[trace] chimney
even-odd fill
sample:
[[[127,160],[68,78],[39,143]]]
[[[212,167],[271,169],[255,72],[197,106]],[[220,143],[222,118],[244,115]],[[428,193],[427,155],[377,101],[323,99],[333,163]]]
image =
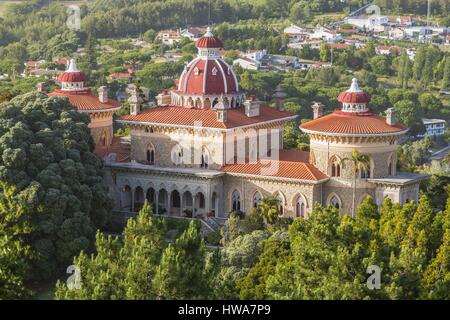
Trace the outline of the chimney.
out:
[[[397,121],[396,117],[397,109],[393,108],[390,108],[385,111],[386,115],[386,123],[391,126],[392,126],[396,125]]]
[[[245,113],[247,117],[255,117],[260,115],[260,106],[261,102],[256,100],[256,97],[254,96],[250,96],[250,98],[244,102],[244,107]]]
[[[275,99],[276,109],[280,111],[284,111],[284,100],[286,97],[286,93],[283,92],[280,86],[277,86],[277,87],[273,96],[274,101]]]
[[[316,102],[311,106],[313,110],[313,119],[315,119],[319,118],[323,115],[323,111],[325,106],[321,103],[320,102]]]
[[[128,101],[130,105],[130,114],[132,115],[136,115],[140,113],[141,111],[141,106],[143,101],[139,94],[139,91],[136,89],[132,91],[131,90],[130,95]]]
[[[157,104],[159,106],[166,106],[171,104],[171,97],[170,93],[166,90],[164,90],[164,91],[156,96]]]
[[[38,92],[47,93],[47,87],[45,83],[43,82],[41,82],[37,84],[37,90]]]
[[[107,103],[108,101],[108,90],[106,86],[102,86],[98,88],[98,93],[99,101],[102,103]]]
[[[214,108],[216,110],[217,116],[217,121],[220,122],[227,122],[227,112],[228,106],[225,104],[227,104],[222,96],[217,103]]]

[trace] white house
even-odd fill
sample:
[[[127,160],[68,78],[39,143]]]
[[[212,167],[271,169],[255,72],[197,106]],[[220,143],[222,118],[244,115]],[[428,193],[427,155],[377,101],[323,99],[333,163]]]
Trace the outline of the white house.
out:
[[[259,70],[261,66],[261,62],[264,57],[267,56],[267,50],[263,49],[264,50],[251,50],[244,52],[241,53],[239,58],[238,58],[233,61],[233,65],[238,65],[243,68],[245,69],[252,70]]]
[[[164,44],[170,46],[172,46],[182,40],[182,38],[178,30],[163,30],[158,33],[156,38],[162,42]]]
[[[433,137],[440,136],[444,135],[446,127],[446,121],[442,119],[422,119],[424,125],[426,129],[426,131],[424,135],[421,136],[429,136]]]
[[[388,38],[392,40],[401,40],[405,39],[407,35],[406,34],[405,29],[396,27],[391,29],[388,32]]]
[[[320,28],[315,29],[313,33],[311,34],[310,35],[310,39],[319,39],[324,40],[328,42],[335,42],[341,40],[342,38],[341,34],[337,33],[337,32],[324,27],[320,27]]]
[[[186,37],[193,41],[197,40],[199,38],[206,32],[206,28],[194,27],[190,28],[180,29],[180,31],[179,32],[182,37]]]
[[[372,15],[374,16],[362,15],[359,16],[357,16],[347,17],[345,22],[356,27],[360,29],[363,29],[377,31],[381,31],[385,30],[383,25],[388,24],[389,20],[387,16],[380,16]]]
[[[233,61],[233,65],[237,65],[244,69],[251,70],[259,70],[261,64],[260,62],[250,58],[244,57],[239,57]]]
[[[305,41],[308,37],[308,33],[306,29],[299,26],[293,24],[288,27],[286,27],[283,31],[283,33],[288,35],[289,37],[289,42],[292,43],[296,43]]]

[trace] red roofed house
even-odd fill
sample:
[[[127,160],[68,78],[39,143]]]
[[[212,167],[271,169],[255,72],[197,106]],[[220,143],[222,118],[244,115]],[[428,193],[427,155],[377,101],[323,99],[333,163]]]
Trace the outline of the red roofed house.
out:
[[[374,196],[379,204],[386,197],[401,203],[411,200],[417,201],[419,175],[403,175],[396,172],[396,145],[399,139],[408,129],[395,122],[394,110],[389,110],[387,119],[372,114],[368,108],[369,95],[360,90],[355,79],[350,89],[338,96],[343,108],[329,115],[321,116],[323,106],[315,104],[315,119],[302,125],[301,129],[311,136],[311,152],[283,149],[283,128],[287,121],[295,119],[296,115],[284,110],[284,93],[277,87],[274,92],[275,107],[271,107],[252,96],[248,97],[242,92],[233,70],[220,56],[221,42],[208,27],[207,33],[196,41],[198,56],[187,65],[180,77],[177,88],[164,91],[157,96],[157,106],[142,111],[140,95],[134,94],[129,98],[130,114],[121,117],[117,122],[130,126],[130,161],[126,162],[121,152],[112,150],[103,154],[105,161],[105,175],[111,194],[115,200],[115,210],[126,215],[139,211],[146,199],[153,204],[154,213],[181,216],[211,216],[224,219],[232,211],[246,212],[257,205],[262,198],[272,195],[279,200],[280,214],[285,217],[307,217],[316,203],[335,206],[348,213],[352,210],[353,168],[349,165],[342,166],[340,161],[350,156],[354,148],[371,157],[370,170],[359,174],[357,180],[356,206],[368,195]]]
[[[118,102],[108,98],[108,89],[104,86],[98,88],[98,95],[94,94],[89,87],[85,87],[86,77],[84,73],[78,70],[75,60],[72,59],[67,70],[59,75],[57,82],[61,84],[61,88],[49,93],[49,96],[57,96],[66,97],[73,106],[80,112],[88,114],[91,120],[89,127],[97,148],[110,146],[113,139],[113,113],[121,108]]]

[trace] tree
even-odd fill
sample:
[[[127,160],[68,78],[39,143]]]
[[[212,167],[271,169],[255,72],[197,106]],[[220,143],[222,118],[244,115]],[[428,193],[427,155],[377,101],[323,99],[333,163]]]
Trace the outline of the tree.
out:
[[[272,224],[273,223],[278,219],[280,213],[279,206],[279,200],[272,196],[270,196],[263,198],[257,205],[257,209],[258,213],[262,216],[266,223]]]
[[[370,159],[367,155],[361,154],[355,149],[352,152],[351,157],[342,159],[342,161],[345,165],[345,162],[350,162],[352,165],[353,174],[354,178],[353,181],[352,204],[352,217],[355,217],[355,213],[356,205],[355,201],[356,193],[356,185],[357,177],[358,173],[362,173],[362,172],[370,174],[370,169],[369,167],[370,163]]]
[[[211,275],[206,271],[207,260],[205,244],[201,236],[199,222],[194,220],[190,222],[189,226],[177,240],[166,248],[163,253],[160,264],[157,269],[153,283],[158,299],[206,299],[211,298],[211,292],[208,287],[208,279]]]
[[[262,300],[268,298],[266,291],[266,282],[270,275],[274,273],[277,265],[286,263],[291,258],[290,249],[290,244],[288,234],[287,232],[277,231],[271,237],[264,241],[264,248],[259,257],[258,261],[249,271],[246,276],[237,282],[237,286],[240,291],[239,295],[241,300]]]
[[[385,56],[379,55],[373,57],[369,59],[369,64],[373,72],[378,75],[389,75],[390,73],[390,64],[388,58]]]
[[[423,124],[421,120],[421,111],[418,107],[413,101],[409,100],[402,100],[394,104],[394,106],[398,111],[398,118],[400,122],[409,127],[412,134],[416,134],[420,133],[423,128]]]
[[[320,49],[320,57],[321,61],[325,62],[329,61],[330,57],[330,50],[327,44],[323,44]]]
[[[139,299],[156,299],[156,293],[152,285],[152,281],[159,263],[165,243],[164,237],[165,233],[165,225],[152,216],[151,208],[146,200],[136,219],[129,220],[123,234],[123,241],[119,237],[107,236],[97,231],[96,240],[96,254],[89,256],[82,252],[74,259],[74,265],[79,267],[81,288],[70,288],[61,282],[57,282],[56,299]]]
[[[417,81],[419,81],[422,77],[422,72],[425,65],[426,58],[426,54],[425,47],[423,46],[419,46],[416,53],[413,66],[413,78]]]
[[[17,194],[15,187],[10,186],[3,182],[0,182],[0,246],[2,249],[0,251],[0,300],[27,298],[31,292],[26,288],[24,282],[28,279],[27,274],[29,267],[30,261],[33,257],[30,247],[25,241],[25,237],[30,234],[31,229],[27,215],[29,205],[32,207],[37,200],[38,186],[34,185],[29,191]]]
[[[33,261],[34,267],[33,278],[47,278],[65,269],[74,255],[89,247],[94,236],[94,230],[105,225],[108,219],[110,203],[102,177],[101,160],[92,153],[94,147],[88,126],[89,119],[87,115],[77,112],[64,97],[48,97],[44,94],[35,92],[13,98],[0,108],[0,181],[14,188],[17,194],[32,192],[36,186],[39,188],[38,201],[29,205],[26,215],[33,230],[27,238],[27,242],[38,255],[38,259]]]
[[[399,57],[398,62],[398,76],[400,83],[401,86],[404,90],[408,88],[408,83],[410,76],[410,60],[406,52],[403,52],[401,56]]]
[[[449,90],[450,88],[450,57],[446,56],[445,58],[444,69],[441,87],[442,90]]]

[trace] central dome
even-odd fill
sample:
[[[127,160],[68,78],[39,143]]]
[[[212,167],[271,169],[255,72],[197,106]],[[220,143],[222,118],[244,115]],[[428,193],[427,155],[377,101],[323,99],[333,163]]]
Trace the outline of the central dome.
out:
[[[241,95],[237,78],[231,66],[226,63],[220,55],[220,50],[223,46],[221,41],[212,34],[209,27],[204,36],[196,41],[196,46],[198,49],[198,56],[187,65],[181,75],[178,84],[177,92],[181,95],[194,97],[202,96],[204,97],[213,96],[217,97],[221,95],[231,98],[236,95]]]

